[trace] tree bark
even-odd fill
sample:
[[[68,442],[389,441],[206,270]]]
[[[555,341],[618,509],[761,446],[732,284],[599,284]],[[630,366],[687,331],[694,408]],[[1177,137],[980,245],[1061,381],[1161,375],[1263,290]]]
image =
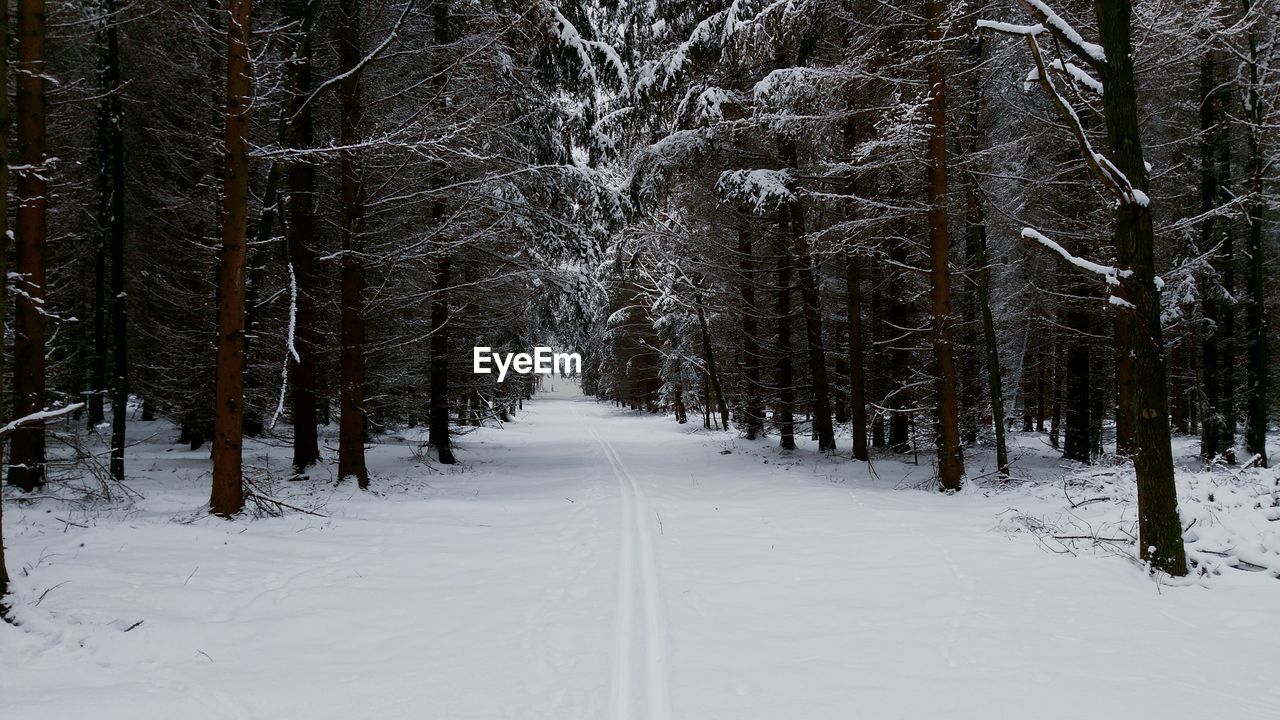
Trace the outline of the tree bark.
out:
[[[850,383],[850,410],[853,458],[862,461],[869,461],[869,451],[867,441],[866,384],[863,344],[860,259],[856,254],[846,251],[845,256],[846,284],[846,308],[848,340],[848,359]]]
[[[797,198],[792,201],[791,233],[797,266],[807,347],[809,356],[811,381],[813,392],[813,413],[812,424],[820,452],[827,453],[836,451],[830,404],[830,391],[827,376],[819,293],[806,231],[802,200]]]
[[[988,387],[995,438],[998,474],[1006,479],[1009,475],[1009,467],[1005,434],[1003,388],[1000,367],[999,352],[990,300],[990,272],[987,250],[985,215],[973,178],[969,176],[967,184],[967,208],[968,239],[975,266],[975,281],[977,297],[982,324]]]
[[[45,388],[45,324],[41,309],[46,293],[45,247],[47,238],[46,124],[44,51],[45,43],[45,0],[19,0],[17,7],[17,157],[20,169],[16,171],[15,255],[18,293],[15,304],[13,413],[16,418],[44,410]],[[14,433],[11,441],[9,483],[29,492],[43,484],[46,477],[44,423],[34,423]]]
[[[1130,348],[1132,318],[1130,314],[1125,312],[1115,312],[1113,320],[1113,332],[1116,343],[1115,357],[1116,397],[1116,443],[1117,453],[1121,455],[1131,455],[1134,447],[1134,412],[1133,408],[1134,366],[1133,354]]]
[[[210,512],[229,518],[243,509],[242,456],[244,397],[245,288],[248,194],[248,141],[252,93],[249,48],[251,33],[252,0],[229,0],[227,45],[228,49],[221,264],[219,275],[219,304],[212,484]]]
[[[740,229],[738,239],[739,271],[739,290],[742,302],[741,314],[743,383],[744,387],[743,416],[742,430],[746,439],[754,439],[762,434],[764,417],[761,393],[761,367],[756,312],[755,274],[750,237],[746,229]]]
[[[9,245],[9,173],[8,160],[10,120],[8,98],[8,53],[3,51],[0,55],[0,278],[7,278],[8,266],[7,261]],[[10,579],[6,566],[3,527],[3,501],[0,499],[0,619],[4,619],[8,612],[6,601]],[[8,48],[9,26],[8,2],[0,4],[0,45]],[[5,367],[5,335],[0,331],[0,383],[3,382]],[[0,288],[0,318],[6,317],[8,292],[6,288]],[[3,471],[4,453],[4,439],[0,437],[0,471]],[[0,402],[0,422],[4,421],[4,407]]]
[[[1065,325],[1070,333],[1066,352],[1065,373],[1066,402],[1065,407],[1065,434],[1063,452],[1063,458],[1087,464],[1091,461],[1090,445],[1091,415],[1091,393],[1090,351],[1088,342],[1090,326],[1088,313],[1080,307],[1070,307],[1065,310]],[[1074,292],[1081,293],[1082,289],[1078,288]]]
[[[1200,347],[1200,388],[1204,401],[1201,435],[1201,456],[1207,460],[1212,460],[1224,452],[1225,422],[1221,415],[1221,388],[1218,370],[1222,328],[1218,279],[1211,276],[1199,283],[1204,324]],[[1217,239],[1217,223],[1211,213],[1216,206],[1219,194],[1217,171],[1218,167],[1214,143],[1217,121],[1217,108],[1215,60],[1212,51],[1206,51],[1200,62],[1200,169],[1201,213],[1206,215],[1201,227],[1199,251],[1210,252]]]
[[[449,386],[448,369],[449,321],[450,317],[448,292],[451,282],[451,261],[447,255],[437,261],[431,304],[430,373],[430,406],[428,443],[436,449],[438,460],[443,464],[454,464],[456,460],[453,453],[448,419]]]
[[[1222,343],[1219,353],[1221,361],[1219,366],[1221,394],[1220,406],[1223,423],[1224,444],[1228,461],[1234,462],[1234,447],[1237,430],[1237,422],[1235,402],[1236,376],[1238,361],[1236,350],[1236,309],[1237,305],[1235,281],[1234,228],[1232,223],[1221,223],[1222,248],[1217,258],[1223,293],[1230,300],[1223,303],[1220,310]],[[1230,132],[1221,125],[1217,156],[1220,201],[1225,202],[1234,198],[1235,194],[1232,188]],[[1225,96],[1220,99],[1221,107],[1226,107],[1229,101]]]
[[[98,190],[96,220],[97,243],[94,255],[93,310],[93,349],[90,366],[90,385],[87,392],[87,425],[90,432],[106,420],[104,411],[107,389],[108,340],[107,335],[107,257],[110,241],[111,187],[111,155],[110,138],[112,117],[109,110],[112,88],[109,83],[106,33],[111,20],[104,3],[91,9],[103,13],[96,33],[98,46],[97,70],[99,89],[103,96],[98,99],[96,137],[98,148]]]
[[[896,453],[911,453],[910,380],[912,371],[911,358],[906,328],[911,327],[911,306],[907,300],[908,292],[902,279],[902,268],[907,266],[907,250],[900,238],[890,238],[889,258],[896,267],[890,270],[891,276],[887,299],[888,325],[893,338],[890,343],[891,384],[888,401],[884,403],[890,410],[888,421],[888,448]]]
[[[726,431],[730,429],[728,407],[724,397],[716,364],[715,357],[704,309],[699,297],[696,306],[696,311],[700,329],[708,379],[721,420],[722,430]]]
[[[792,349],[791,326],[792,317],[791,302],[791,260],[789,250],[784,244],[778,255],[776,299],[777,335],[777,364],[776,369],[777,403],[774,415],[774,423],[780,434],[780,447],[787,450],[795,449],[793,408],[794,404],[794,378],[792,362]]]
[[[125,479],[124,458],[129,391],[128,330],[128,298],[125,282],[125,147],[119,39],[115,19],[119,0],[104,0],[109,23],[105,30],[106,58],[104,91],[109,92],[106,111],[109,118],[106,145],[109,157],[110,191],[109,213],[110,281],[111,294],[110,305],[112,368],[113,375],[111,384],[112,422],[109,468],[111,477],[118,482]]]
[[[942,0],[925,0],[926,35],[931,47],[928,63],[928,79],[930,87],[928,110],[930,125],[928,146],[929,162],[929,209],[930,271],[937,402],[937,443],[939,488],[944,491],[955,491],[961,487],[964,468],[959,432],[959,420],[952,326],[950,263],[947,198],[948,192],[948,174],[945,84],[945,62],[941,44],[943,37],[941,21],[945,9]]]
[[[678,424],[687,424],[687,412],[683,398],[683,386],[677,383],[673,388],[673,411]],[[682,369],[678,363],[676,370],[678,376]]]
[[[292,378],[293,466],[298,474],[319,461],[317,405],[317,377],[316,284],[314,239],[315,219],[315,168],[312,160],[300,152],[310,149],[314,140],[311,104],[303,105],[311,92],[311,27],[319,5],[319,0],[307,0],[298,18],[301,28],[288,70],[291,99],[285,111],[290,115],[285,133],[286,147],[299,153],[288,163],[288,218],[286,238],[292,280],[296,287],[294,347],[297,356],[289,355],[289,373]]]
[[[1187,574],[1172,458],[1164,343],[1161,322],[1161,298],[1155,282],[1153,222],[1149,203],[1137,200],[1117,203],[1115,211],[1115,239],[1119,268],[1133,273],[1122,280],[1121,289],[1130,307],[1119,310],[1131,318],[1127,334],[1133,358],[1134,460],[1138,490],[1139,542],[1141,557],[1154,568],[1178,577]],[[1143,155],[1131,43],[1131,3],[1127,0],[1094,0],[1101,44],[1107,60],[1100,64],[1105,93],[1103,105],[1111,163],[1137,188],[1145,191],[1150,182]]]
[[[343,77],[339,84],[340,120],[340,142],[345,149],[340,153],[340,181],[341,305],[340,322],[341,350],[340,375],[339,481],[354,478],[361,489],[367,488],[369,483],[364,450],[365,429],[364,272],[361,255],[364,211],[361,161],[356,147],[361,139],[363,114],[360,63],[362,48],[361,0],[341,0],[338,8],[342,30],[338,42],[339,67]]]
[[[431,335],[429,345],[429,444],[436,448],[438,460],[443,464],[456,464],[448,420],[448,409],[450,398],[448,363],[451,313],[449,303],[449,293],[452,282],[452,260],[446,248],[436,260],[430,307]],[[450,1],[436,0],[431,6],[434,45],[439,49],[447,47],[452,42],[453,24]],[[444,196],[437,196],[432,203],[431,215],[434,222],[441,227],[447,220],[447,208]],[[439,101],[443,103],[448,77],[442,65],[432,79]],[[438,166],[434,174],[432,190],[440,194],[446,167]]]
[[[1051,349],[1051,355],[1049,360],[1053,365],[1053,372],[1051,414],[1049,436],[1049,441],[1052,448],[1057,449],[1061,447],[1061,431],[1063,407],[1063,378],[1065,374],[1062,353],[1057,340],[1059,333],[1055,333],[1050,345]]]
[[[1248,234],[1246,242],[1246,252],[1248,259],[1247,290],[1248,298],[1245,317],[1247,344],[1247,385],[1245,441],[1246,450],[1252,455],[1260,456],[1259,466],[1268,467],[1266,440],[1268,405],[1268,326],[1265,310],[1265,284],[1268,273],[1263,235],[1264,185],[1267,160],[1260,138],[1266,130],[1259,75],[1260,53],[1256,30],[1251,29],[1247,36],[1249,48],[1248,79],[1249,112],[1248,145],[1248,170],[1251,201],[1248,207]],[[1251,8],[1252,2],[1245,0],[1244,5],[1246,12]]]

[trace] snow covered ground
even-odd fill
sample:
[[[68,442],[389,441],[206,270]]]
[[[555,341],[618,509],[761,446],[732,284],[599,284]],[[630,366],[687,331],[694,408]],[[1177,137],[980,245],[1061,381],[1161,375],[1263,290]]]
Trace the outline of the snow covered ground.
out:
[[[416,430],[387,435],[369,451],[376,492],[333,486],[326,468],[305,482],[274,482],[270,492],[321,514],[227,521],[206,517],[208,452],[186,450],[163,423],[135,423],[130,485],[142,498],[93,507],[52,499],[7,503],[5,519],[22,629],[0,624],[0,718],[465,719],[529,718],[742,720],[884,718],[1274,718],[1280,715],[1280,527],[1274,471],[1185,472],[1181,478],[1191,551],[1204,573],[1178,584],[1156,583],[1124,555],[1131,546],[1054,536],[1122,537],[1132,524],[1132,491],[1122,468],[1063,469],[1036,437],[1019,437],[1019,482],[1003,487],[982,480],[955,497],[914,489],[932,470],[885,458],[872,478],[860,464],[775,447],[598,405],[556,379],[560,391],[541,395],[505,427],[480,429],[461,439],[462,468],[442,471],[420,453]],[[250,448],[259,479],[285,469],[289,451],[279,443]],[[987,472],[975,457],[969,475]]]

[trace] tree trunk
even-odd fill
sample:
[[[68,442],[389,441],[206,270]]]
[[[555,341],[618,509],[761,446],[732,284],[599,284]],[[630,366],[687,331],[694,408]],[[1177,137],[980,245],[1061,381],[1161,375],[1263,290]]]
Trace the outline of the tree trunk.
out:
[[[683,398],[683,386],[678,384],[673,389],[673,410],[678,424],[687,424],[687,412]],[[681,370],[677,368],[677,374]]]
[[[1222,239],[1222,248],[1217,258],[1224,296],[1231,299],[1220,307],[1222,345],[1219,352],[1220,363],[1216,372],[1220,373],[1220,386],[1221,390],[1220,413],[1223,420],[1223,439],[1227,460],[1234,463],[1234,448],[1237,425],[1235,402],[1236,376],[1238,361],[1235,344],[1236,332],[1236,305],[1234,238],[1233,223],[1220,223],[1220,235]],[[1220,128],[1217,157],[1220,201],[1229,201],[1235,197],[1231,184],[1231,144],[1229,131],[1223,123]],[[1228,99],[1220,98],[1221,107],[1227,107]]]
[[[436,449],[439,461],[443,464],[452,464],[456,462],[449,433],[448,411],[449,391],[448,378],[449,310],[448,291],[451,281],[451,262],[448,256],[438,259],[431,303],[430,373],[430,408],[428,442]]]
[[[1036,400],[1035,413],[1035,431],[1041,433],[1046,431],[1045,423],[1048,411],[1047,392],[1046,363],[1044,362],[1045,354],[1041,353],[1041,361],[1038,365],[1035,378],[1035,396]]]
[[[1247,374],[1246,424],[1244,438],[1246,449],[1251,455],[1260,456],[1259,466],[1267,467],[1266,441],[1268,401],[1268,326],[1265,310],[1265,283],[1268,275],[1263,234],[1264,191],[1267,162],[1260,136],[1266,131],[1259,76],[1260,52],[1256,31],[1251,29],[1248,35],[1249,52],[1248,73],[1249,118],[1248,139],[1248,168],[1251,200],[1247,212],[1249,225],[1246,246],[1248,260],[1247,293],[1249,300],[1246,306]],[[1247,12],[1252,3],[1246,0],[1244,4]]]
[[[1049,441],[1052,448],[1059,449],[1061,445],[1061,431],[1063,407],[1063,378],[1065,374],[1063,367],[1063,354],[1056,340],[1051,344],[1051,355],[1050,360],[1053,364],[1054,369],[1052,387],[1053,398],[1051,408],[1051,415],[1049,435]],[[1055,338],[1059,336],[1056,332]]]
[[[945,63],[941,44],[943,35],[941,26],[944,4],[941,0],[925,0],[926,36],[932,46],[928,62],[928,77],[930,88],[928,107],[930,121],[929,142],[929,221],[931,297],[933,318],[933,343],[936,367],[938,480],[942,491],[955,491],[961,487],[964,468],[959,432],[959,419],[952,329],[951,292],[947,198],[948,192],[946,128]]]
[[[13,416],[20,417],[44,410],[45,382],[45,325],[41,310],[46,292],[45,248],[47,236],[46,128],[44,51],[45,39],[45,0],[20,0],[17,4],[17,156],[19,168],[16,173],[15,254],[18,291],[15,304]],[[11,441],[9,483],[29,492],[44,483],[45,476],[45,440],[43,423],[32,423],[14,433]]]
[[[850,410],[853,459],[868,461],[866,398],[866,381],[862,339],[861,276],[860,260],[857,255],[846,251],[845,256],[846,282],[846,306],[848,337],[848,359],[850,383]]]
[[[1102,353],[1096,352],[1090,346],[1089,359],[1089,448],[1090,459],[1100,458],[1103,452],[1104,419],[1106,415],[1107,395],[1105,385],[1106,370]],[[1104,333],[1104,325],[1107,319],[1099,314],[1096,307],[1088,309],[1089,337],[1100,336]]]
[[[428,435],[429,444],[436,448],[438,460],[443,464],[455,464],[448,420],[449,388],[448,365],[450,311],[448,290],[452,282],[451,260],[446,251],[436,262],[430,311],[431,333],[429,348],[430,362],[429,380],[430,388],[429,430]],[[451,42],[452,27],[450,3],[444,0],[438,0],[432,4],[433,38],[436,46],[443,48]],[[432,214],[437,225],[446,222],[446,206],[443,198],[438,197],[433,201]],[[440,68],[433,79],[439,99],[444,97],[447,78],[444,68]],[[445,168],[437,168],[436,177],[442,176]],[[434,190],[439,193],[439,187],[435,185]]]
[[[94,257],[93,300],[93,350],[91,359],[90,383],[87,393],[87,427],[92,431],[105,420],[104,406],[106,397],[108,349],[107,328],[107,257],[110,241],[111,191],[111,126],[110,99],[114,90],[108,80],[108,54],[106,34],[112,21],[104,2],[101,7],[90,8],[102,11],[101,26],[96,29],[98,48],[97,69],[99,90],[102,94],[98,101],[96,135],[98,155],[98,192],[95,222],[97,238]]]
[[[1065,366],[1065,432],[1063,458],[1083,463],[1090,463],[1091,395],[1090,351],[1088,342],[1090,325],[1088,313],[1079,307],[1068,307],[1065,312],[1065,325],[1069,332]]]
[[[793,408],[794,404],[794,382],[792,360],[791,322],[792,318],[791,301],[791,260],[789,252],[785,245],[779,251],[777,271],[776,315],[778,324],[777,333],[777,367],[776,371],[777,403],[775,411],[774,423],[780,434],[780,447],[787,450],[795,449]]]
[[[1133,451],[1134,435],[1133,395],[1134,379],[1134,364],[1130,344],[1132,318],[1129,313],[1116,312],[1113,319],[1116,344],[1115,359],[1116,393],[1116,443],[1117,453],[1121,455],[1131,455]]]
[[[708,430],[712,429],[711,417],[712,417],[710,406],[711,405],[709,376],[704,372],[701,376],[701,401],[704,429]]]
[[[908,292],[902,280],[902,269],[907,263],[907,249],[899,238],[891,238],[888,257],[897,266],[890,270],[892,274],[889,288],[888,307],[888,319],[889,331],[893,338],[890,343],[891,384],[888,401],[883,404],[890,408],[888,442],[889,449],[896,453],[911,453],[911,415],[910,406],[911,352],[908,346],[909,340],[904,329],[911,327],[911,306],[908,301]]]
[[[842,425],[850,422],[849,414],[850,402],[847,390],[841,379],[849,377],[849,371],[847,357],[847,353],[836,353],[834,364],[834,379],[831,384],[832,404],[832,413],[836,425]]]
[[[830,407],[830,393],[827,376],[819,293],[806,232],[802,200],[797,198],[792,201],[791,231],[798,273],[806,340],[809,355],[811,380],[813,391],[813,412],[812,425],[820,453],[830,453],[836,450]]]
[[[345,149],[340,154],[340,180],[341,306],[340,321],[341,351],[340,376],[339,481],[354,478],[361,489],[367,488],[369,483],[364,450],[365,428],[365,365],[364,352],[365,326],[363,297],[364,273],[361,251],[364,213],[361,162],[356,147],[361,140],[363,113],[359,64],[362,50],[361,0],[341,0],[338,8],[342,30],[338,42],[339,68],[344,75],[339,84],[340,108],[340,142]]]
[[[701,335],[708,380],[716,402],[722,425],[721,430],[729,431],[729,411],[723,394],[712,345],[704,309],[699,298],[697,302],[696,309]]]
[[[128,297],[125,284],[125,162],[124,121],[119,41],[116,20],[118,0],[104,0],[109,22],[106,29],[105,90],[110,93],[106,111],[110,119],[106,145],[109,150],[110,164],[109,242],[111,263],[110,278],[111,295],[110,304],[112,367],[113,376],[110,390],[112,403],[112,425],[109,467],[111,477],[118,482],[125,479],[124,458],[129,391],[128,330]]]
[[[1198,378],[1204,402],[1201,432],[1201,456],[1207,460],[1212,460],[1224,452],[1225,421],[1221,413],[1222,396],[1219,371],[1222,323],[1218,279],[1210,277],[1200,283],[1204,327],[1200,345],[1200,372]],[[1201,213],[1206,215],[1201,227],[1200,252],[1210,252],[1217,241],[1217,220],[1210,214],[1217,205],[1219,194],[1215,142],[1217,119],[1217,106],[1215,61],[1212,51],[1206,51],[1200,63],[1200,167]]]
[[[107,198],[101,201],[105,209],[104,245],[109,248],[111,263],[111,298],[110,302],[111,326],[111,435],[110,468],[111,478],[121,483],[124,479],[124,430],[128,415],[129,395],[128,294],[124,289],[124,104],[121,96],[125,88],[120,80],[120,43],[115,16],[119,0],[105,0],[106,22],[102,66],[102,90],[104,97],[105,136],[100,139],[102,147],[102,174]],[[98,378],[94,389],[98,398],[106,391],[106,381]],[[102,350],[102,362],[105,366],[105,346]]]
[[[210,511],[228,518],[243,509],[242,456],[244,400],[243,392],[245,324],[245,287],[248,193],[248,147],[251,95],[249,47],[252,0],[228,0],[228,48],[222,248],[219,276],[219,300],[213,474]]]
[[[289,162],[287,179],[289,220],[286,229],[286,240],[292,277],[296,294],[294,346],[297,355],[289,354],[289,373],[292,377],[293,467],[300,474],[319,460],[317,421],[317,375],[316,286],[314,238],[315,218],[315,166],[309,157],[299,155]],[[319,5],[318,0],[308,0],[300,17],[294,18],[301,23],[300,36],[293,49],[293,56],[288,69],[288,80],[291,99],[286,108],[291,118],[286,129],[286,147],[296,151],[306,151],[314,142],[311,106],[303,104],[311,92],[311,54],[310,29]]]
[[[1121,290],[1130,306],[1119,311],[1131,317],[1127,335],[1133,357],[1134,459],[1138,489],[1139,547],[1142,558],[1154,568],[1179,577],[1187,573],[1172,460],[1164,344],[1161,323],[1161,298],[1155,282],[1153,222],[1149,204],[1136,201],[1117,203],[1115,211],[1115,239],[1119,268],[1133,273],[1122,280]],[[1101,65],[1105,92],[1103,105],[1111,161],[1136,188],[1145,190],[1149,184],[1140,131],[1131,42],[1131,5],[1129,0],[1095,0],[1101,45],[1108,60]]]
[[[990,300],[990,273],[987,249],[985,215],[981,200],[978,196],[974,180],[970,175],[967,185],[967,208],[968,239],[975,266],[975,284],[982,324],[989,396],[995,437],[998,475],[1008,478],[1009,470],[1004,421],[1003,388],[1000,367],[999,352]]]
[[[755,294],[755,275],[750,237],[746,229],[740,229],[738,240],[739,268],[740,274],[739,285],[742,304],[741,314],[743,383],[744,387],[743,418],[742,428],[746,439],[754,439],[762,433],[764,415],[761,394],[761,368],[760,347],[757,335],[757,326]]]
[[[0,53],[0,133],[0,278],[7,277],[8,266],[9,226],[8,202],[9,180],[8,157],[10,120],[8,99],[8,52]],[[6,602],[10,580],[5,560],[3,525],[3,501],[0,499],[0,619],[7,617],[8,610]],[[8,3],[0,4],[0,44],[8,48],[9,22]],[[5,335],[0,331],[0,383],[3,383],[5,367]],[[8,289],[0,288],[0,318],[6,317]],[[4,439],[0,438],[0,471],[3,471],[4,451]],[[4,407],[0,402],[0,422],[4,421]]]

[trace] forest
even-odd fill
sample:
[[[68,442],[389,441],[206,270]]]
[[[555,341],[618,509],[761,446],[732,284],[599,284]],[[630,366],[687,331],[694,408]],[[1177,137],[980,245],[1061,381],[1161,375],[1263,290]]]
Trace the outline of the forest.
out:
[[[159,513],[158,546],[184,547],[180,528],[223,535],[384,511],[408,519],[437,499],[508,489],[506,477],[603,472],[616,479],[623,516],[617,637],[649,654],[632,662],[618,649],[608,698],[584,691],[578,711],[514,712],[513,717],[671,717],[668,662],[678,660],[668,543],[679,541],[677,504],[661,474],[705,465],[712,477],[792,470],[869,488],[947,520],[983,513],[985,529],[1032,535],[1051,554],[1122,556],[1144,581],[1171,589],[1242,569],[1274,583],[1280,571],[1280,481],[1274,468],[1280,413],[1280,140],[1280,1],[1249,0],[8,0],[0,10],[0,270],[3,502],[0,541],[0,611],[13,629],[50,637],[57,625],[116,621],[110,608],[77,620],[40,606],[59,581],[43,563],[56,533],[93,535]],[[582,355],[574,377],[473,372],[473,351],[505,356],[547,346]],[[182,557],[171,571],[196,583],[214,560]],[[1213,514],[1230,494],[1238,522]],[[1107,507],[1101,526],[1080,518]]]

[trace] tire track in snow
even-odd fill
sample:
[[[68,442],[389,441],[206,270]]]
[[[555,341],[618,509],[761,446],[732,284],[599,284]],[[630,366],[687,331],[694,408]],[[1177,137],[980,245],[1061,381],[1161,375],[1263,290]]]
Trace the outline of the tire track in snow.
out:
[[[592,429],[592,435],[600,446],[620,485],[620,552],[610,716],[614,720],[670,720],[669,672],[666,647],[666,627],[649,518],[650,510],[643,489],[612,445]],[[637,694],[643,688],[643,697]]]

